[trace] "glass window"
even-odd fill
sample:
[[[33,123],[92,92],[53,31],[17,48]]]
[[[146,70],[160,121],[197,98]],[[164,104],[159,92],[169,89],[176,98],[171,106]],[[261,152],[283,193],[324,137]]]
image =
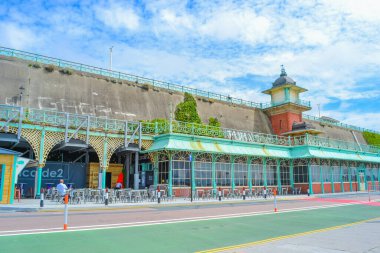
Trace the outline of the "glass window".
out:
[[[351,179],[352,182],[356,182],[357,180],[357,168],[355,167],[350,167],[350,171]]]
[[[218,187],[221,186],[231,186],[231,164],[229,163],[225,163],[217,162],[216,164],[215,162],[216,176],[216,183]]]
[[[212,163],[210,162],[195,162],[194,168],[195,174],[195,183],[197,187],[211,187],[212,185]]]
[[[370,167],[366,167],[366,178],[367,182],[372,181],[372,169]]]
[[[159,184],[166,184],[168,183],[169,165],[169,161],[159,161],[158,164],[158,168],[159,172],[158,174]]]
[[[340,166],[335,164],[332,167],[331,165],[331,169],[333,182],[338,183],[336,182],[341,182],[340,173]]]
[[[191,172],[191,162],[189,161],[172,161],[172,175],[173,187],[191,186],[190,174]]]
[[[290,185],[290,172],[289,161],[281,161],[280,164],[280,176],[281,184],[282,186],[286,186]]]
[[[263,165],[261,159],[257,160],[252,161],[251,169],[252,179],[252,185],[255,186],[262,186],[264,185],[263,172]]]
[[[321,182],[320,166],[317,164],[311,164],[312,181],[313,182]]]
[[[277,168],[276,161],[270,160],[267,163],[266,169],[267,173],[267,185],[270,186],[277,186]]]
[[[308,183],[308,169],[307,162],[305,161],[299,161],[295,160],[294,163],[293,171],[294,183]],[[318,172],[318,182],[319,180],[319,176],[320,176]],[[319,166],[317,166],[318,168],[319,170]]]
[[[235,186],[247,186],[248,184],[248,177],[247,179],[248,173],[248,168],[247,164],[241,163],[235,163],[234,166],[234,180]]]
[[[328,163],[323,163],[321,166],[322,178],[323,182],[331,182],[331,172],[330,167]]]
[[[349,170],[347,166],[348,165],[342,164],[341,169],[342,167],[342,181],[345,182],[349,182]]]
[[[374,179],[375,181],[379,181],[379,168],[375,168],[374,171]]]

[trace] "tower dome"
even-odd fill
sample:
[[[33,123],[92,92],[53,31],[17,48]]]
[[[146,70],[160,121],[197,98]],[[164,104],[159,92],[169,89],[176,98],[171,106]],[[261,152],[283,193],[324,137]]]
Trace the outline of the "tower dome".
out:
[[[296,85],[296,83],[292,78],[288,77],[284,67],[285,66],[281,65],[281,72],[280,77],[275,80],[275,82],[273,82],[273,87],[276,87],[281,86],[287,84]]]

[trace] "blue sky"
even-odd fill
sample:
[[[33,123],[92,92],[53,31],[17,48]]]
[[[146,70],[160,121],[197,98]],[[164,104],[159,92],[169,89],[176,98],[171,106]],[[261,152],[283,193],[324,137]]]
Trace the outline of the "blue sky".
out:
[[[321,105],[321,114],[335,118],[349,124],[380,130],[380,14],[380,0],[360,0],[308,1],[304,0],[254,1],[176,1],[172,0],[160,1],[137,0],[133,1],[73,1],[69,0],[41,1],[0,1],[0,45],[102,67],[108,67],[108,49],[113,46],[113,69],[125,72],[212,91],[256,102],[264,102],[270,99],[260,91],[270,87],[280,72],[280,65],[284,64],[288,73],[299,85],[308,89],[302,98],[312,102],[313,110],[307,114],[318,115],[317,103]]]

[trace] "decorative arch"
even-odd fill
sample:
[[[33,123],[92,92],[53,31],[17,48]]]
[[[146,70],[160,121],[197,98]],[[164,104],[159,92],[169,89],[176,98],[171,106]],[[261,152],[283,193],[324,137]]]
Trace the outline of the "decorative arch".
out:
[[[295,165],[293,166],[306,166],[307,164],[307,160],[303,159],[295,159],[293,164]]]
[[[216,162],[223,163],[230,163],[231,161],[231,159],[229,155],[223,154],[218,156],[217,155]]]
[[[181,161],[187,161],[189,160],[189,156],[190,152],[184,151],[178,151],[180,152],[175,152],[173,155],[172,160]]]
[[[36,160],[40,159],[39,158],[40,151],[41,135],[42,131],[41,130],[31,129],[22,129],[21,132],[21,137],[26,140],[31,147],[32,147],[35,157]],[[10,127],[9,130],[10,133],[17,134],[18,128],[14,127]]]
[[[246,164],[248,159],[248,157],[246,156],[240,156],[236,157],[234,161],[235,163]]]
[[[251,164],[263,164],[263,159],[260,157],[253,157],[251,161]]]
[[[195,160],[201,162],[212,162],[212,155],[208,153],[199,153],[195,156]]]

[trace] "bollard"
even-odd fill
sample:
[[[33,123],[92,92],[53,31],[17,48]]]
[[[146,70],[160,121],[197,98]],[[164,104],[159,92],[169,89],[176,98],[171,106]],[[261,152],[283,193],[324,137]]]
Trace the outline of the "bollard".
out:
[[[243,196],[243,200],[247,199],[246,198],[245,186],[244,188],[243,186],[243,193],[242,191]]]
[[[273,192],[274,198],[274,212],[277,212],[277,203],[276,198],[277,192],[275,188]]]
[[[109,197],[108,188],[106,188],[105,191],[105,205],[108,206],[109,201]]]
[[[159,205],[160,203],[161,194],[159,186],[157,186],[157,199]]]
[[[307,191],[307,195],[310,196],[310,189],[308,187]]]
[[[368,188],[368,202],[371,202],[370,193],[370,187],[366,187]]]
[[[219,187],[218,195],[219,197],[219,201],[221,201],[221,188]]]
[[[67,193],[64,197],[64,205],[65,203],[64,212],[64,230],[67,230],[68,226],[68,198],[69,200],[68,195]]]
[[[40,197],[40,206],[41,208],[44,207],[44,192],[41,192]]]

